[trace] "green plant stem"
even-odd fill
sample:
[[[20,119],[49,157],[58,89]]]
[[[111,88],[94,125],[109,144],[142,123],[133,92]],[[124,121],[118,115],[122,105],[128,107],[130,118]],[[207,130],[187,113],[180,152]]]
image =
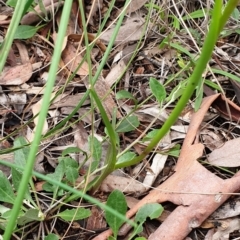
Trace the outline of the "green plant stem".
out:
[[[157,145],[159,142],[167,133],[178,118],[195,90],[202,78],[202,75],[206,67],[208,62],[210,59],[220,32],[224,26],[231,13],[237,5],[239,1],[230,0],[226,6],[223,13],[221,15],[222,9],[222,0],[216,0],[215,3],[213,13],[213,17],[212,21],[210,25],[209,31],[205,40],[200,57],[192,74],[188,81],[186,89],[184,93],[179,100],[174,109],[167,120],[157,134],[141,154],[128,162],[118,163],[115,165],[115,169],[117,169],[133,165],[138,163],[144,159]]]
[[[4,66],[9,52],[14,38],[14,35],[18,26],[25,9],[25,6],[28,4],[29,0],[23,0],[21,1],[17,1],[17,2],[14,13],[13,14],[12,19],[9,26],[3,43],[0,50],[0,54],[1,58],[0,63],[0,72],[2,72]]]
[[[107,129],[110,140],[105,163],[106,167],[102,172],[100,176],[94,184],[92,191],[93,189],[93,191],[97,190],[97,189],[105,178],[113,171],[116,163],[117,149],[115,136],[115,132],[112,125],[109,120],[105,110],[101,102],[96,93],[93,89],[90,89],[90,92],[96,103],[100,112],[105,125]]]
[[[220,22],[219,30],[218,34],[220,34],[220,33],[224,27],[226,23],[230,17],[233,11],[237,6],[239,4],[239,0],[229,0],[226,5],[224,9],[224,11],[221,17]]]
[[[28,157],[26,166],[24,170],[22,179],[19,186],[19,190],[15,201],[9,221],[4,234],[4,240],[9,240],[11,236],[13,230],[16,225],[17,218],[23,201],[30,177],[31,177],[33,166],[34,166],[35,158],[41,138],[44,121],[46,117],[53,87],[54,85],[56,74],[61,54],[61,50],[66,31],[68,21],[70,14],[72,4],[72,0],[68,0],[70,1],[65,2],[63,9],[57,40],[53,55],[51,66],[49,72],[49,76],[45,93],[43,99],[43,106],[40,112],[39,117],[38,125],[36,127],[36,131],[33,142],[32,142],[30,151]],[[20,2],[22,1],[17,1]]]

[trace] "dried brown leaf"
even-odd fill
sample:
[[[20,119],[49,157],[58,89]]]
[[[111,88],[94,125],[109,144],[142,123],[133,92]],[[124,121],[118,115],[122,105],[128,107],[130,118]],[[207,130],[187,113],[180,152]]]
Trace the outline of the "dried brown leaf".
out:
[[[80,68],[78,69],[77,74],[81,76],[87,76],[89,71],[87,62],[85,61],[83,61],[83,56],[82,58],[81,54],[77,53],[77,49],[74,47],[72,43],[68,42],[65,48],[62,53],[62,59],[64,63],[68,68],[69,70],[73,72],[77,69],[79,64],[82,62],[82,64]]]
[[[133,14],[132,16],[126,19],[126,20],[120,28],[114,44],[122,44],[128,42],[136,41],[140,39],[143,34],[144,28],[145,19],[141,17],[141,14]],[[104,32],[100,35],[100,39],[105,42],[108,43],[112,37],[114,30],[115,30],[113,25],[112,28],[109,29]]]
[[[29,63],[25,63],[27,64],[19,65],[18,65],[7,70],[4,70],[0,75],[0,85],[19,85],[24,83],[29,80],[32,75],[32,65]]]
[[[216,149],[209,154],[208,159],[209,163],[216,166],[229,167],[236,167],[240,166],[240,147],[239,149],[240,142],[240,138],[236,138],[226,142],[221,147]]]
[[[132,0],[130,4],[127,9],[127,13],[131,13],[136,11],[142,7],[147,1],[148,0]]]

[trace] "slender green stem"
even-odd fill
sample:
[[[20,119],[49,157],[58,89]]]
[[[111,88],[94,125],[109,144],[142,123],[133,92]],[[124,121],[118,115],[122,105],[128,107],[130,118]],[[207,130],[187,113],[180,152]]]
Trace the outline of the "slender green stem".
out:
[[[17,218],[21,207],[28,184],[29,180],[31,176],[36,154],[38,150],[38,148],[40,141],[45,118],[47,114],[52,91],[54,85],[56,74],[58,67],[59,61],[61,54],[61,50],[66,31],[68,21],[72,4],[72,0],[68,0],[70,1],[65,2],[62,14],[58,36],[56,44],[53,55],[53,60],[50,68],[48,82],[47,80],[47,85],[45,93],[43,99],[43,107],[40,112],[39,117],[38,125],[36,127],[36,131],[34,139],[31,145],[31,148],[28,157],[26,166],[24,170],[22,179],[21,180],[19,190],[12,211],[6,230],[4,234],[4,240],[9,240],[11,236],[13,230],[16,225]],[[20,2],[22,1],[17,1]]]
[[[233,11],[237,6],[239,4],[239,0],[229,0],[226,5],[224,9],[224,11],[220,20],[219,33],[220,35],[220,33],[224,27],[226,23],[230,17]]]
[[[23,0],[21,1],[17,1],[17,2],[14,13],[13,14],[12,19],[7,31],[6,36],[0,50],[0,54],[1,58],[0,63],[0,72],[2,72],[4,66],[9,52],[14,38],[14,35],[18,26],[25,9],[25,7],[28,2],[28,0]]]
[[[90,89],[90,92],[96,103],[100,112],[105,125],[107,129],[110,140],[110,141],[106,158],[106,162],[105,163],[106,167],[102,172],[100,176],[95,183],[93,187],[93,191],[94,191],[99,187],[102,182],[114,169],[116,162],[117,150],[116,141],[115,132],[112,125],[109,120],[105,110],[99,98],[94,90]]]
[[[227,5],[223,13],[221,15],[222,9],[222,0],[216,0],[215,3],[213,13],[213,17],[212,21],[210,25],[209,31],[205,40],[200,57],[192,74],[188,81],[186,89],[184,93],[179,100],[174,109],[167,120],[157,134],[141,154],[128,162],[118,163],[115,165],[115,169],[130,166],[138,163],[144,159],[156,146],[159,142],[167,133],[178,118],[184,108],[198,85],[202,78],[202,74],[206,68],[207,64],[210,59],[220,32],[224,26],[231,13],[237,5],[239,1],[230,0]]]

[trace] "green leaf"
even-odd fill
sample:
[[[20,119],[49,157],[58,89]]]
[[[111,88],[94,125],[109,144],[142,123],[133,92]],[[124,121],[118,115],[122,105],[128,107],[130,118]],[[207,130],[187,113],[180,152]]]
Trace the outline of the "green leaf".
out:
[[[184,81],[180,81],[178,85],[175,87],[174,88],[169,95],[166,100],[168,102],[173,102],[185,92],[187,82],[186,80]]]
[[[180,148],[181,148],[180,144],[176,144],[173,148],[169,149],[166,153],[168,155],[176,157],[179,157],[180,153]]]
[[[212,73],[215,73],[226,76],[227,77],[238,82],[240,82],[240,78],[239,77],[235,75],[222,70],[216,69],[212,69],[214,68],[210,69],[214,72]]]
[[[120,123],[117,127],[116,130],[116,132],[120,133],[120,132],[124,133],[122,132],[129,132],[134,130],[138,127],[140,123],[137,117],[138,116],[131,115],[133,116],[129,116],[124,119]]]
[[[192,54],[184,47],[183,47],[180,45],[176,43],[169,43],[170,46],[176,49],[181,53],[183,53],[187,55],[193,60],[194,58]]]
[[[59,240],[60,239],[57,235],[50,233],[52,234],[48,234],[45,238],[44,236],[44,240]]]
[[[18,0],[8,0],[6,3],[8,6],[15,7],[16,5]]]
[[[39,210],[35,209],[29,209],[24,215],[18,218],[17,224],[21,226],[22,226],[30,222],[39,221],[43,221],[44,219],[44,215]]]
[[[146,134],[146,136],[141,140],[144,142],[152,140],[157,134],[159,131],[158,129],[155,129],[151,131]]]
[[[164,99],[165,101],[166,96],[166,92],[164,87],[157,79],[150,77],[149,85],[151,90],[153,94],[156,98],[159,103],[162,103]]]
[[[14,38],[15,39],[28,39],[34,36],[38,30],[38,29],[42,27],[42,26],[37,27],[33,26],[23,25],[19,25],[15,33]]]
[[[70,154],[71,153],[82,153],[83,151],[77,147],[68,147],[67,149],[63,150],[62,154],[62,158],[63,157]]]
[[[89,149],[92,154],[93,160],[91,166],[91,172],[95,170],[99,165],[100,160],[102,155],[102,147],[101,143],[97,138],[93,136],[89,136],[88,140],[89,144]]]
[[[3,173],[4,172],[0,171],[0,201],[10,203],[14,203],[15,197],[12,187],[8,179]]]
[[[61,161],[64,166],[65,173],[66,177],[66,179],[72,183],[74,183],[79,176],[78,169],[78,164],[75,160],[70,157],[60,157],[59,160],[60,163]]]
[[[24,13],[28,10],[32,9],[31,5],[34,0],[28,0],[25,5],[24,8]],[[15,8],[18,0],[8,0],[6,3],[7,5],[12,7]]]
[[[56,168],[54,173],[48,174],[47,175],[47,176],[56,180],[57,181],[61,182],[64,175],[65,170],[65,166],[64,161],[60,161],[57,167]],[[52,185],[50,183],[46,183],[43,185],[43,189],[46,191],[52,192],[55,194],[53,195],[57,195],[58,191],[59,191],[59,187]]]
[[[108,240],[116,240],[116,238],[112,236],[110,236],[109,235]]]
[[[66,210],[57,214],[56,216],[60,217],[61,218],[66,221],[79,220],[84,219],[90,216],[91,216],[91,211],[88,209],[82,208],[78,208],[76,209]]]
[[[27,145],[27,143],[24,137],[18,137],[20,138],[16,138],[14,142],[14,148],[19,148],[19,149],[14,151],[14,163],[16,163],[16,165],[23,167],[25,167],[27,158],[30,150],[30,147],[25,145]]]
[[[76,160],[70,157],[59,157],[58,159],[59,163],[63,164],[65,170],[67,167],[78,168],[78,164]]]
[[[18,172],[20,171],[15,168],[11,168],[12,178],[12,182],[14,187],[16,191],[18,191],[20,184],[20,183],[22,176],[22,172]],[[27,188],[27,190],[25,192],[25,199],[27,199],[31,201],[32,199],[29,188]]]
[[[201,18],[205,17],[207,10],[208,9],[199,9],[201,10],[197,10],[193,12],[188,14],[181,19],[185,20],[192,19]]]
[[[70,167],[69,166],[66,170],[66,178],[69,182],[74,183],[75,183],[76,179],[80,176],[79,175],[78,169]]]
[[[204,79],[204,83],[212,88],[217,89],[215,90],[221,91],[221,88],[215,83],[210,80]]]
[[[144,206],[140,208],[136,215],[135,220],[136,222],[143,223],[146,221],[147,217],[151,217],[149,218],[152,219],[159,217],[162,213],[164,209],[163,209],[162,205],[161,205],[157,203],[148,203],[150,204],[145,204]]]
[[[239,8],[235,8],[232,13],[231,15],[233,18],[234,19],[238,21],[239,19],[240,13],[238,9]]]
[[[133,159],[136,155],[135,153],[128,151],[126,152],[118,158],[117,163],[123,162],[127,162]]]
[[[116,98],[117,100],[124,99],[130,99],[134,101],[135,105],[137,104],[137,99],[135,98],[134,97],[131,93],[125,90],[120,90],[120,91],[116,93]]]
[[[123,215],[125,215],[127,211],[127,204],[124,195],[121,191],[117,190],[114,190],[109,196],[107,200],[107,206],[112,208],[116,210]],[[124,221],[120,219],[113,214],[109,211],[106,211],[105,214],[106,220],[108,224],[112,230],[116,239],[117,235],[117,234],[120,227],[123,223]]]
[[[135,217],[134,221],[139,224],[134,230],[133,234],[132,234],[130,239],[131,239],[137,234],[143,231],[143,227],[142,226],[145,221],[146,221],[147,217],[151,217],[149,218],[152,219],[159,217],[162,213],[164,209],[163,208],[160,204],[156,203],[148,203],[150,204],[145,204],[144,206],[140,208]]]
[[[6,212],[10,210],[11,209],[0,204],[0,216],[1,216]]]
[[[1,217],[7,220],[9,220],[9,218],[10,218],[12,213],[12,209],[9,210],[3,213]],[[20,211],[18,215],[18,217],[24,216],[25,213],[21,210]]]
[[[50,233],[52,234],[48,234],[44,239],[45,240],[59,240],[60,239],[57,235]]]

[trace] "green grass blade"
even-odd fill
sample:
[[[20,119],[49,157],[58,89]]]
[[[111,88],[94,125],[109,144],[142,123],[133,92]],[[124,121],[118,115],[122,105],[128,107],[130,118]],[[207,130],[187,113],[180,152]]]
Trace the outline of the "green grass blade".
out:
[[[17,4],[14,12],[12,18],[10,25],[9,25],[7,33],[3,43],[0,50],[0,57],[1,55],[0,64],[0,72],[2,72],[4,66],[9,52],[14,38],[15,33],[20,21],[23,14],[25,10],[25,6],[27,6],[29,2],[29,0],[20,0],[22,1],[17,1]]]

